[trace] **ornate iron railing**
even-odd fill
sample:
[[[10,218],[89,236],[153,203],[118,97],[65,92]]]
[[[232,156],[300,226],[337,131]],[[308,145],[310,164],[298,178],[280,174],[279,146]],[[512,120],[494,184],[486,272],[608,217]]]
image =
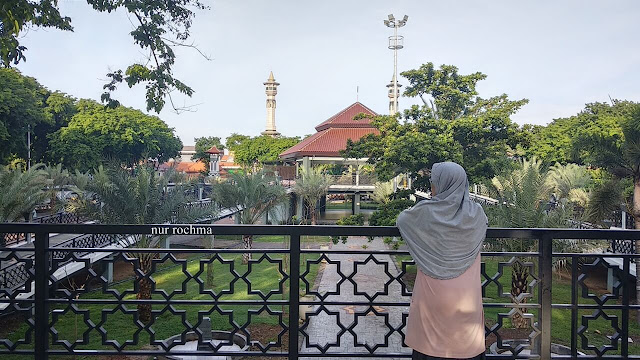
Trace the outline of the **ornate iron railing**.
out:
[[[81,223],[88,220],[76,214],[65,212],[58,212],[58,213],[46,215],[41,217],[35,218],[32,222],[42,224],[65,223]],[[4,234],[0,233],[0,236],[2,236],[6,245],[8,246],[17,244],[26,241],[25,233],[10,233]],[[0,244],[2,244],[1,240]]]
[[[51,355],[137,355],[158,356],[181,355],[308,358],[411,358],[410,350],[403,346],[409,302],[413,264],[406,251],[370,248],[367,244],[382,244],[381,237],[400,236],[395,227],[195,225],[53,225],[0,223],[0,233],[35,232],[35,248],[0,248],[0,262],[13,261],[22,263],[28,278],[24,289],[0,288],[0,305],[14,314],[0,329],[0,356],[25,355],[44,360]],[[554,239],[589,239],[600,241],[640,239],[640,232],[632,230],[489,229],[486,237],[533,242],[536,252],[483,252],[481,287],[485,298],[486,336],[494,353],[486,358],[640,358],[640,348],[635,344],[640,333],[631,316],[640,306],[630,304],[635,284],[631,272],[635,254],[552,253]],[[289,240],[287,246],[249,249],[87,247],[76,240],[75,247],[49,247],[49,233],[93,234],[122,240],[132,236],[169,235],[283,235]],[[304,248],[305,236],[351,236],[346,245],[327,248]],[[621,270],[611,292],[603,291],[596,281],[601,272],[613,267],[607,259],[622,259]],[[111,283],[96,262],[108,267],[128,269],[131,279]],[[521,294],[509,290],[516,268],[528,274]],[[555,258],[568,260],[564,281],[552,273]],[[508,327],[524,319],[526,336],[516,342],[507,338],[522,335]],[[215,272],[212,285],[208,285],[208,264]],[[253,254],[247,265],[241,264],[243,254]],[[567,301],[557,301],[563,291],[568,292]],[[551,335],[556,342],[564,342],[566,349],[563,354]],[[82,278],[82,284],[68,279],[72,275]],[[146,304],[152,317],[144,320]],[[379,237],[370,243],[367,237]]]

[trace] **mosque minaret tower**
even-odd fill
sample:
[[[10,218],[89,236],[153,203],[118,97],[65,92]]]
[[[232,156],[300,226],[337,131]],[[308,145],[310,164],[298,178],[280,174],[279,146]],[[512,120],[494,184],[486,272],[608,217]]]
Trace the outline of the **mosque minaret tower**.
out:
[[[395,74],[394,74],[391,81],[387,86],[388,90],[389,104],[389,114],[393,117],[398,111],[398,99],[400,92],[400,88],[402,85],[397,82]]]
[[[276,137],[280,135],[276,129],[275,120],[276,102],[275,97],[277,93],[277,86],[281,85],[275,81],[273,73],[271,71],[268,80],[264,84],[266,87],[266,93],[267,97],[266,104],[267,117],[266,122],[266,130],[261,134]]]

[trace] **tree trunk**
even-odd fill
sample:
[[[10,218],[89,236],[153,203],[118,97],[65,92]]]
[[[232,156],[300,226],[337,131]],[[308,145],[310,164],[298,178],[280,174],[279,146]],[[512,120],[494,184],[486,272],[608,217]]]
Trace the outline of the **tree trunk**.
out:
[[[247,249],[252,249],[253,235],[243,235],[243,240],[244,248]],[[248,264],[248,263],[251,258],[251,253],[244,253],[243,256],[243,264]]]
[[[512,268],[512,279],[511,292],[512,296],[516,297],[523,293],[527,293],[527,286],[529,273],[527,268],[516,262]],[[513,327],[517,329],[525,329],[529,327],[529,320],[523,317],[519,314],[515,314],[511,320]],[[525,308],[518,309],[523,313],[527,311]],[[526,303],[527,299],[526,298],[521,301],[521,303]]]
[[[312,225],[316,225],[317,220],[316,217],[316,208],[311,206],[310,206],[311,224]]]
[[[208,262],[210,263],[207,263],[207,268],[206,283],[208,287],[212,288],[214,283],[214,273],[213,269],[214,267],[212,262]]]
[[[151,299],[151,283],[147,277],[139,279],[139,290],[137,294],[136,298],[140,300],[147,300]],[[137,308],[138,316],[140,321],[146,324],[151,321],[151,311],[152,309],[151,304],[138,304]],[[146,257],[140,259],[140,269],[146,276],[151,270],[151,257],[144,256]]]
[[[640,229],[640,177],[636,176],[634,179],[633,206],[633,216],[636,229]],[[635,263],[636,271],[636,304],[640,304],[640,259],[634,259]],[[635,252],[636,254],[640,253],[640,240],[635,240]],[[640,325],[640,310],[636,312],[637,321]]]

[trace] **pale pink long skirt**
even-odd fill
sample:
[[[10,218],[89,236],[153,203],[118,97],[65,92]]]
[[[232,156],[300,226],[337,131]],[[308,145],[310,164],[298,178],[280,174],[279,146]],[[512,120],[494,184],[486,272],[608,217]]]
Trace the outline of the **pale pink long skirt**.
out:
[[[485,352],[484,314],[482,304],[482,296],[480,278],[481,259],[479,254],[473,265],[458,277],[446,280],[440,280],[432,278],[418,271],[413,291],[409,313],[405,342],[411,348],[423,354],[437,357],[456,358],[471,358]]]

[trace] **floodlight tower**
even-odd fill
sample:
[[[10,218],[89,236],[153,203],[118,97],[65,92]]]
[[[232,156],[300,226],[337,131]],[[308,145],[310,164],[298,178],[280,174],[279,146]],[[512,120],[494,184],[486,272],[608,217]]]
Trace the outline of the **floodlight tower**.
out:
[[[394,73],[391,84],[389,86],[393,85],[392,89],[393,93],[390,92],[390,115],[395,115],[398,110],[398,100],[399,94],[398,94],[397,71],[397,54],[398,50],[403,48],[403,36],[398,36],[398,28],[405,26],[408,19],[406,14],[402,19],[398,20],[391,14],[388,15],[388,20],[384,20],[384,24],[388,27],[394,29],[394,35],[389,37],[389,43],[388,48],[394,51]]]

